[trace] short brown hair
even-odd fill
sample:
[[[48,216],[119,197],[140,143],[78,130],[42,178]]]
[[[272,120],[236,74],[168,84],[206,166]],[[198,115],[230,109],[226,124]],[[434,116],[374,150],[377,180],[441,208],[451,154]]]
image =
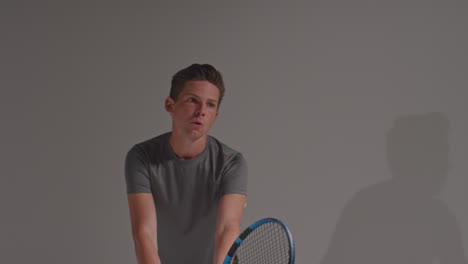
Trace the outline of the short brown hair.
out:
[[[186,82],[191,81],[207,81],[216,86],[219,90],[218,108],[225,93],[225,89],[221,72],[215,69],[212,65],[208,64],[193,64],[179,71],[172,77],[170,94],[170,98],[172,98],[175,102],[182,91]]]

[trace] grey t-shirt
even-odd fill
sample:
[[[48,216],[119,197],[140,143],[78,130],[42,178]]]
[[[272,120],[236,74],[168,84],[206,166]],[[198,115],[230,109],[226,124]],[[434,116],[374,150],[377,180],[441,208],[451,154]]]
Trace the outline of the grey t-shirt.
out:
[[[213,137],[208,136],[206,146],[202,153],[190,160],[181,160],[174,153],[169,143],[170,132],[135,145],[127,154],[125,165],[125,175],[127,187],[127,193],[152,193],[156,208],[157,222],[158,250],[162,264],[184,264],[188,263],[205,264],[213,263],[214,240],[218,202],[221,195],[234,193],[247,195],[247,167],[246,162],[242,154],[225,145]]]

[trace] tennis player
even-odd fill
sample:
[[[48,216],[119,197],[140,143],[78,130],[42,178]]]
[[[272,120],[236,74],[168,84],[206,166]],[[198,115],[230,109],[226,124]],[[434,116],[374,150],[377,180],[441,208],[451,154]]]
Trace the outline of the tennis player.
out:
[[[125,165],[125,173],[132,232],[138,264],[185,264],[189,263],[204,264],[221,264],[230,247],[240,232],[240,223],[246,201],[247,183],[247,166],[243,155],[208,134],[211,127],[216,121],[225,90],[221,73],[209,64],[194,64],[177,72],[172,78],[170,95],[165,101],[165,108],[172,118],[172,127],[171,131],[134,145],[127,154]]]

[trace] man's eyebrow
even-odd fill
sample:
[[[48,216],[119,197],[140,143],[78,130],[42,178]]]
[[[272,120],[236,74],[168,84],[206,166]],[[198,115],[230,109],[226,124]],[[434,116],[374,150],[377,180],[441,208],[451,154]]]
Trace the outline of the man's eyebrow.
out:
[[[199,96],[193,93],[188,92],[188,93],[185,94],[185,96],[193,96],[199,98]]]
[[[188,92],[183,96],[193,96],[197,98],[201,98],[199,96],[193,93]],[[218,100],[216,99],[209,99],[211,98],[207,99],[207,101],[211,102],[218,103]]]

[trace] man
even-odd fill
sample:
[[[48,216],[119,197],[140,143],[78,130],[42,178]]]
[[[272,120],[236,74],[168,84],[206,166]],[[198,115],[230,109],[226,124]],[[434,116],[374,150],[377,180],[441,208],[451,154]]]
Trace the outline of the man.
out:
[[[224,86],[221,73],[209,64],[194,64],[174,74],[172,79],[170,95],[165,102],[165,108],[172,118],[172,131],[135,145],[126,155],[125,172],[132,230],[138,264],[185,264],[189,263],[202,264],[221,264],[230,247],[240,232],[240,222],[246,200],[247,178],[247,166],[242,154],[227,146],[208,134],[218,115],[219,106],[224,94]]]

